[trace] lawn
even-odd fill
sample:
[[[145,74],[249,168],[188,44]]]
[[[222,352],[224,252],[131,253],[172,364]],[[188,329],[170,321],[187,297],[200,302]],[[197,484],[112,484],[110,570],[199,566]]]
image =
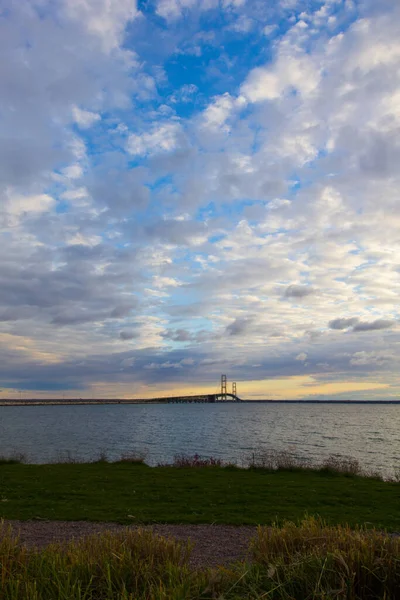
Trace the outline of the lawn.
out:
[[[52,464],[46,465],[0,464],[0,518],[25,520],[34,519],[106,521],[124,523],[206,523],[243,524],[270,524],[275,521],[291,520],[296,522],[306,514],[320,516],[329,524],[365,524],[390,531],[400,531],[400,484],[358,476],[347,476],[307,470],[281,470],[274,472],[260,469],[151,467],[127,462],[112,463],[99,462],[83,464]]]

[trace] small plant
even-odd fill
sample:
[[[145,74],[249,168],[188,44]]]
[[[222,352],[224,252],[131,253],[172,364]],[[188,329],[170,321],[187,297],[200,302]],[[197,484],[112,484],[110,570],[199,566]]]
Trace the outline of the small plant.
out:
[[[71,451],[67,449],[67,451],[60,453],[58,453],[58,455],[56,459],[53,464],[83,464],[81,463],[85,462],[75,455],[73,455]]]
[[[219,467],[223,466],[223,462],[221,459],[213,457],[204,458],[197,454],[191,455],[179,454],[174,456],[173,462],[171,466],[179,468],[183,468],[192,467],[196,468],[201,467]]]
[[[138,465],[141,464],[145,464],[146,455],[147,454],[143,452],[143,453],[129,452],[131,453],[126,453],[122,454],[118,461],[115,462],[121,462],[134,464]]]
[[[27,462],[26,455],[22,453],[15,453],[8,456],[0,456],[0,465],[19,464],[25,463]]]
[[[348,475],[352,476],[357,475],[362,475],[363,473],[362,469],[358,460],[354,458],[343,456],[331,455],[323,461],[320,466],[320,470],[321,470],[337,474]]]
[[[106,451],[105,450],[101,450],[97,458],[94,462],[97,462],[104,463],[108,462],[108,456]]]
[[[268,470],[294,470],[302,468],[305,468],[304,463],[297,457],[288,451],[284,450],[280,451],[269,449],[260,449],[253,452],[247,459],[247,467]]]

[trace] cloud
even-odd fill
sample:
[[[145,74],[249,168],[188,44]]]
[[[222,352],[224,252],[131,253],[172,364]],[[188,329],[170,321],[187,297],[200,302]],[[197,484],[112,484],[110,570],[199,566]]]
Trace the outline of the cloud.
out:
[[[391,320],[383,319],[378,319],[371,322],[358,322],[353,326],[353,331],[357,332],[364,331],[370,331],[386,329],[393,327],[395,323]]]
[[[239,336],[245,334],[246,332],[252,324],[254,320],[254,316],[248,316],[244,317],[240,317],[236,318],[233,322],[228,325],[226,329],[226,333],[230,336]]]
[[[55,201],[53,197],[48,194],[22,195],[14,194],[10,192],[7,198],[6,207],[9,214],[16,217],[29,214],[42,213],[51,210],[55,205]]]
[[[75,105],[72,110],[75,121],[79,126],[85,129],[92,126],[95,123],[101,120],[101,116],[97,113],[81,109]]]
[[[127,23],[132,20],[139,14],[137,8],[137,0],[118,0],[118,2],[110,2],[110,0],[75,0],[71,2],[64,0],[64,10],[66,15],[70,18],[80,23],[87,31],[100,39],[106,51],[110,51],[120,45]]]
[[[358,323],[359,319],[355,317],[350,317],[352,318],[338,318],[330,321],[328,326],[332,329],[336,330],[340,330],[349,329],[349,328],[354,326]]]
[[[293,284],[287,287],[284,294],[286,298],[302,298],[306,297],[315,293],[315,290],[311,286],[303,285],[297,285]]]
[[[213,103],[209,105],[203,113],[203,126],[211,130],[217,129],[215,130],[221,129],[225,131],[229,131],[229,127],[225,124],[235,106],[235,99],[227,93],[222,96],[216,98]]]
[[[344,381],[355,386],[359,377],[381,386],[396,377],[399,343],[398,320],[399,191],[399,69],[400,9],[392,3],[326,3],[315,8],[306,2],[265,3],[234,0],[173,0],[136,5],[134,1],[21,2],[11,3],[0,19],[2,133],[0,139],[0,291],[1,381],[48,386],[60,381],[70,386],[137,385],[184,385],[189,366],[195,382],[215,382],[223,371],[245,381],[301,375],[334,386]],[[242,44],[252,52],[231,52]]]
[[[329,322],[329,326],[331,329],[342,330],[352,328],[352,331],[357,332],[372,331],[386,329],[393,327],[395,323],[393,320],[383,319],[377,319],[373,321],[368,322],[364,321],[360,321],[356,316],[352,318],[341,318],[335,319]]]
[[[395,357],[391,354],[387,352],[372,352],[361,351],[354,353],[349,363],[353,366],[362,366],[371,365],[380,367],[384,365],[389,362],[393,362]]]
[[[320,78],[320,74],[318,69],[310,58],[306,55],[293,56],[282,54],[273,67],[258,67],[252,70],[241,88],[241,94],[249,101],[254,103],[258,102],[279,100],[284,94],[294,91],[305,97],[309,96],[316,90]]]
[[[138,335],[136,332],[128,330],[124,330],[120,332],[120,339],[124,341],[128,341],[134,339],[138,337]]]
[[[181,129],[178,123],[167,123],[154,127],[152,131],[142,134],[143,135],[131,134],[128,139],[127,148],[128,152],[133,155],[151,155],[163,152],[170,152],[174,150],[178,147],[181,137]]]
[[[246,0],[222,0],[221,2],[218,0],[157,0],[156,14],[168,21],[174,21],[182,17],[189,12],[194,10],[199,11],[206,11],[216,9],[222,9],[230,11],[239,9],[245,5]]]

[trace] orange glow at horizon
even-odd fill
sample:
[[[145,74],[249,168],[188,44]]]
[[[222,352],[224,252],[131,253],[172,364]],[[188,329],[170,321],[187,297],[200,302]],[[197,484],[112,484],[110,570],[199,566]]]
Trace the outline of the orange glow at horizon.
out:
[[[0,398],[62,398],[112,398],[131,399],[138,398],[148,399],[156,397],[163,397],[185,395],[208,394],[219,391],[219,381],[215,385],[207,384],[193,385],[165,384],[161,383],[148,385],[135,383],[129,384],[113,384],[106,382],[98,382],[87,389],[48,391],[35,391],[3,388],[0,392]],[[373,381],[365,382],[344,381],[320,383],[311,376],[294,376],[285,378],[258,380],[238,382],[238,396],[244,399],[274,399],[278,400],[295,399],[312,396],[343,394],[347,393],[388,389],[389,384],[381,383]],[[228,381],[228,392],[231,392],[231,381]]]

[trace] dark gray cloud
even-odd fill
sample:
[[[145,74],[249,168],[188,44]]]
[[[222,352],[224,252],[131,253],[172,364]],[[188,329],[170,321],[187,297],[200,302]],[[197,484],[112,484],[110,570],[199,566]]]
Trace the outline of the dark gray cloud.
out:
[[[244,334],[248,331],[252,324],[254,320],[254,316],[247,316],[245,317],[239,317],[234,320],[231,324],[226,327],[226,333],[230,336],[239,336]]]
[[[354,325],[353,330],[354,332],[370,331],[386,329],[393,327],[395,323],[393,320],[383,319],[378,319],[371,322],[359,322]]]
[[[164,333],[163,336],[165,339],[169,339],[173,341],[180,342],[187,342],[192,340],[193,336],[190,331],[183,329],[178,329],[176,330],[171,330]]]
[[[207,236],[208,231],[206,226],[204,223],[198,222],[192,220],[188,221],[185,220],[163,219],[145,227],[145,233],[147,238],[173,244],[190,246],[195,244],[196,239],[201,239]]]
[[[303,298],[308,296],[314,293],[315,291],[313,287],[306,285],[298,285],[294,284],[287,287],[284,294],[285,298]]]
[[[395,321],[388,319],[379,319],[369,322],[361,321],[356,317],[351,318],[341,318],[335,319],[329,322],[329,328],[337,330],[342,330],[352,328],[352,331],[357,332],[371,331],[378,330],[387,329],[393,327],[395,323]]]
[[[329,325],[328,323],[330,329],[338,330],[342,330],[347,329],[354,326],[354,325],[358,323],[359,319],[355,317],[351,317],[353,318],[339,318],[329,321]]]
[[[122,330],[119,335],[120,339],[124,341],[128,341],[137,338],[138,336],[137,332],[129,330]]]

